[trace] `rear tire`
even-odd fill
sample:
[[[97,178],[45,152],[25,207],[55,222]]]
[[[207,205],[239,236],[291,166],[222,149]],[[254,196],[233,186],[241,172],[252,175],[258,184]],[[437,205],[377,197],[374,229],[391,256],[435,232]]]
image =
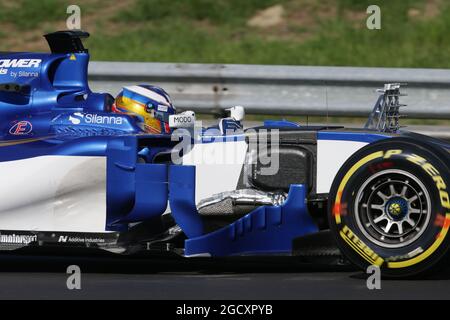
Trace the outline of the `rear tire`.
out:
[[[353,155],[343,166],[337,175],[330,190],[329,205],[329,219],[331,231],[344,255],[352,262],[364,270],[370,265],[379,265],[383,275],[390,277],[409,277],[425,273],[442,264],[450,244],[450,198],[449,153],[438,147],[406,138],[390,138],[365,147]]]

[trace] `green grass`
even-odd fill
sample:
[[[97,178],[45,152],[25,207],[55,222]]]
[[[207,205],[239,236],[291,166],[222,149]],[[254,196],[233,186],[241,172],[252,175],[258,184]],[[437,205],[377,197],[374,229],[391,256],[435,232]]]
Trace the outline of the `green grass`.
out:
[[[129,0],[126,7],[114,12],[114,4],[104,0],[80,0],[82,19],[91,16],[90,30],[92,37],[88,42],[93,59],[168,62],[274,64],[299,65],[323,65],[446,68],[450,67],[450,4],[443,0],[334,0]],[[0,0],[0,28],[2,23],[9,24],[0,35],[3,46],[8,43],[8,37],[17,38],[24,31],[37,30],[48,31],[57,23],[61,24],[67,17],[65,10],[70,0],[17,0],[13,2]],[[259,11],[276,4],[283,5],[286,13],[282,25],[263,29],[247,26],[247,21]],[[368,30],[366,26],[366,7],[376,2],[382,9],[382,30]],[[424,12],[427,1],[437,6],[434,16],[422,18],[408,16],[408,10],[414,9]],[[104,15],[103,12],[112,10],[113,15]]]
[[[348,10],[363,12],[372,1],[364,0],[328,0],[326,5],[336,7],[336,16],[315,21],[313,27],[296,25],[287,20],[287,36],[278,38],[278,30],[261,30],[248,27],[245,22],[259,10],[277,3],[283,4],[287,9],[301,5],[294,0],[227,0],[172,0],[169,5],[166,0],[138,0],[133,7],[117,16],[117,21],[134,27],[117,35],[95,34],[90,44],[94,59],[105,60],[161,61],[180,62],[213,63],[287,64],[292,65],[334,65],[404,67],[434,67],[445,68],[450,66],[450,38],[447,33],[450,28],[450,7],[445,5],[438,16],[425,20],[409,18],[407,13],[410,8],[424,9],[424,0],[399,0],[377,1],[382,11],[382,30],[365,29],[366,15],[355,21],[350,21],[345,17]],[[306,40],[299,41],[302,36],[302,31],[311,33]],[[322,10],[309,4],[309,9],[314,16],[314,10]]]
[[[275,4],[286,2],[278,0],[183,0],[147,0],[137,0],[135,7],[129,11],[121,15],[124,21],[131,22],[142,21],[140,22],[157,21],[162,21],[167,23],[171,19],[196,20],[208,20],[214,24],[223,25],[236,25],[244,23],[246,18],[254,14],[256,10],[263,9]]]
[[[6,5],[4,1],[0,1],[0,21],[9,23],[15,25],[20,30],[28,30],[38,26],[42,23],[56,21],[62,17],[65,13],[65,9],[70,1],[58,0],[16,0],[14,4]]]

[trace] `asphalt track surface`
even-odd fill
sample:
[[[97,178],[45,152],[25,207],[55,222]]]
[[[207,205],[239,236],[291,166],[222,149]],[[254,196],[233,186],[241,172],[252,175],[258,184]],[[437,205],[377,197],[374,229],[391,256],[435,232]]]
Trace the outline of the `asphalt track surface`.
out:
[[[68,257],[45,257],[4,256],[0,258],[0,299],[124,299],[137,299],[225,300],[332,299],[450,299],[450,270],[444,270],[431,278],[412,280],[381,280],[381,290],[368,290],[366,283],[366,274],[347,266],[335,266],[315,265],[295,263],[292,259],[282,258],[274,260],[240,261],[217,261],[150,258],[129,260],[120,258],[102,257],[97,258],[76,256]],[[68,276],[65,269],[73,263],[81,267],[81,290],[68,290],[66,283]]]

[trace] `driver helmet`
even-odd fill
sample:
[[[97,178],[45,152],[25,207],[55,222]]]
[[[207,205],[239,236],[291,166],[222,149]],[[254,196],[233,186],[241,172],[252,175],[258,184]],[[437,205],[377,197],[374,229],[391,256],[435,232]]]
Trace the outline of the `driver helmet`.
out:
[[[157,86],[140,84],[142,85],[139,85],[124,87],[122,91],[118,94],[112,106],[112,111],[116,113],[121,113],[137,115],[139,117],[143,120],[144,132],[158,134],[171,132],[169,125],[169,115],[174,114],[176,110],[171,101],[170,97],[165,90]]]

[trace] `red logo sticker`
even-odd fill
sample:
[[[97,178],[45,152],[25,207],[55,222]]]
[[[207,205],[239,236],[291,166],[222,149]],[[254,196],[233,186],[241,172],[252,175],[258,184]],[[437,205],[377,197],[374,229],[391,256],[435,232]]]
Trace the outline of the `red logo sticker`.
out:
[[[13,135],[25,135],[29,134],[32,130],[32,124],[28,121],[19,121],[10,128],[9,133]]]

